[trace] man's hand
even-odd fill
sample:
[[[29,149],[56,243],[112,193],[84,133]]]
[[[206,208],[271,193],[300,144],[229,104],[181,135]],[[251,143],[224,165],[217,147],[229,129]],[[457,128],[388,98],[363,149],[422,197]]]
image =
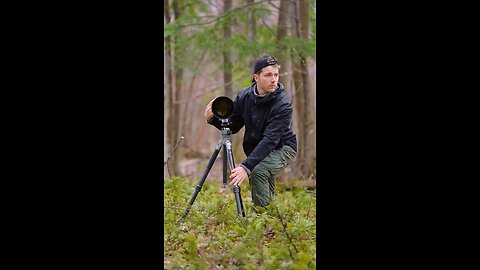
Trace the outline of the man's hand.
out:
[[[215,99],[212,99],[208,104],[205,111],[205,117],[207,121],[210,121],[213,117],[214,116],[212,111],[211,108],[212,104]]]
[[[245,170],[242,166],[238,166],[240,167],[237,167],[230,172],[232,172],[230,178],[232,181],[229,183],[232,185],[240,185],[248,176],[247,172]]]

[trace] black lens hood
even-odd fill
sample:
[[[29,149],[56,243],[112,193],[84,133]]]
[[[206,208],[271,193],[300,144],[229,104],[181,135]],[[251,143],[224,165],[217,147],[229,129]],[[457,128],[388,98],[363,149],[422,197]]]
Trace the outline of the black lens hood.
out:
[[[234,108],[234,104],[232,100],[229,97],[225,96],[220,96],[215,98],[212,104],[211,109],[212,107],[212,112],[214,116],[220,119],[227,119],[233,112]]]

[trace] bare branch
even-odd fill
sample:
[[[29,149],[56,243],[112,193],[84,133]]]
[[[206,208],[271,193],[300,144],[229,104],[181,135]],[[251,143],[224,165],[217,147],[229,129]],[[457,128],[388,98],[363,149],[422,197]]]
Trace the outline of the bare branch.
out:
[[[286,224],[281,214],[279,213],[278,206],[275,205],[276,210],[279,218],[281,222],[282,226],[283,229],[285,234],[286,234],[287,238],[297,253],[298,253],[298,249],[296,247],[287,231]],[[291,253],[289,248],[290,255],[292,259],[294,259],[293,255]]]
[[[278,10],[280,10],[280,7],[275,5],[271,2],[268,3],[273,7]]]
[[[249,3],[239,7],[232,9],[229,11],[219,15],[219,16],[214,19],[205,22],[195,23],[189,24],[179,25],[179,28],[183,28],[191,26],[205,25],[210,24],[223,18],[239,10],[246,8],[250,6],[258,5],[258,4],[266,2],[270,2],[275,1],[275,0],[260,0],[260,1],[252,3]]]

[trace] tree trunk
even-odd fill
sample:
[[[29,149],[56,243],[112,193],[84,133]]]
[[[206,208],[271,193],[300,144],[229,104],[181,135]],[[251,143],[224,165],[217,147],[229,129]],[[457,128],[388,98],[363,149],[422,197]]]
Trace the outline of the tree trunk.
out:
[[[175,37],[168,36],[165,41],[166,43],[166,51],[165,60],[167,68],[166,74],[168,79],[167,90],[168,101],[167,134],[167,141],[168,149],[171,151],[178,140],[177,134],[179,125],[178,124],[178,117],[179,105],[174,101],[178,100],[178,95],[179,91],[177,91],[178,87],[177,71],[175,71]],[[178,161],[175,157],[177,151],[171,155],[166,168],[171,176],[178,175],[179,170],[178,167]],[[168,3],[168,1],[164,1],[164,11],[166,22],[167,24],[171,22],[171,7]]]
[[[310,94],[310,88],[308,68],[308,63],[306,57],[302,55],[302,52],[300,52],[300,63],[303,86],[304,91],[302,91],[304,104],[304,129],[305,132],[304,137],[306,148],[304,153],[305,157],[305,165],[306,167],[304,171],[305,176],[310,177],[314,170],[314,159],[315,151],[313,122],[312,117],[314,112],[309,94]],[[309,0],[300,0],[299,3],[300,19],[301,39],[307,41],[309,37],[308,38],[309,28]]]
[[[168,93],[169,85],[168,87],[169,81],[168,74],[167,70],[169,69],[167,60],[168,58],[168,52],[166,48],[164,46],[164,102],[164,123],[163,121],[164,129],[164,143],[163,141],[164,149],[164,160],[165,162],[168,158],[168,148],[167,135],[168,127],[167,129],[168,111],[169,106],[168,97]],[[168,176],[166,168],[164,168],[164,177]]]
[[[280,62],[281,68],[280,73],[284,73],[287,69],[288,52],[285,46],[281,44],[283,40],[288,34],[288,23],[289,9],[290,3],[289,5],[289,0],[281,0],[280,3],[279,13],[278,20],[277,36],[276,38],[279,44],[275,51],[275,58]],[[288,76],[279,76],[279,82],[285,86],[288,80]]]
[[[297,51],[292,55],[293,69],[293,73],[295,88],[295,108],[299,119],[303,120],[298,122],[298,129],[297,138],[298,140],[297,173],[304,177],[309,177],[314,171],[313,161],[314,147],[313,141],[314,139],[311,128],[313,119],[312,115],[313,111],[311,107],[311,103],[309,97],[310,87],[308,75],[308,67],[306,59],[302,54],[302,52]],[[299,38],[307,40],[309,28],[308,21],[308,0],[301,0],[294,3],[293,8],[292,23],[294,26],[294,35]]]
[[[167,99],[166,106],[165,110],[167,111],[166,130],[166,135],[167,149],[173,149],[174,144],[173,139],[173,131],[172,127],[174,123],[172,116],[173,114],[173,94],[172,77],[173,79],[172,70],[172,59],[171,61],[172,53],[172,41],[171,36],[165,37],[165,57],[164,61],[165,69],[164,73],[166,76],[165,83],[166,81],[166,95]],[[164,0],[164,9],[165,23],[169,24],[171,20],[170,9],[168,2],[168,0]],[[164,169],[168,176],[172,172],[170,169],[170,163],[167,163]]]
[[[182,134],[183,130],[181,130],[182,125],[181,124],[184,120],[184,110],[182,110],[182,103],[180,102],[182,94],[183,80],[183,68],[180,67],[177,54],[182,50],[178,46],[176,39],[183,34],[181,28],[174,37],[173,43],[174,45],[174,55],[172,59],[173,61],[173,71],[175,79],[174,88],[173,116],[172,117],[174,120],[174,125],[172,126],[173,132],[173,140],[175,145],[179,141]],[[173,1],[173,5],[174,17],[177,21],[181,16],[182,12],[179,6],[179,1]],[[175,175],[181,175],[181,172],[179,168],[179,158],[174,158],[172,162],[173,171]],[[178,147],[172,156],[179,157]]]
[[[256,22],[257,18],[256,18],[254,13],[252,12],[251,11],[248,15],[249,20],[250,24],[250,29],[247,28],[248,35],[251,42],[255,42],[256,38]],[[250,72],[254,73],[253,72],[253,67],[255,63],[256,59],[256,57],[259,57],[259,55],[255,55],[259,53],[257,52],[252,53],[252,55],[250,63]],[[256,1],[252,0],[247,0],[247,4],[252,4]]]
[[[229,53],[227,52],[223,52],[224,72],[223,74],[225,87],[225,96],[230,97],[228,98],[233,98],[232,95],[233,91],[232,90],[232,65]],[[223,28],[223,31],[224,41],[228,41],[230,39],[231,35],[231,29],[229,24],[225,24]],[[224,3],[224,13],[227,13],[231,8],[232,4],[232,0],[225,0]]]
[[[299,119],[303,119],[305,108],[304,96],[302,94],[302,89],[303,85],[302,81],[302,77],[300,73],[300,67],[297,58],[294,54],[292,57],[293,79],[295,87],[295,91],[294,98],[295,101],[294,108],[296,114],[297,124],[297,128],[296,132],[297,138],[297,158],[295,170],[295,174],[304,176],[305,166],[305,154],[306,146],[305,139],[306,135],[304,121],[300,121]]]

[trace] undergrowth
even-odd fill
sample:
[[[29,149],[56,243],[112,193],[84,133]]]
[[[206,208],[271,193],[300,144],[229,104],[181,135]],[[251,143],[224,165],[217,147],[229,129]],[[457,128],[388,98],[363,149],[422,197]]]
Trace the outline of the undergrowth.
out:
[[[241,193],[246,217],[237,217],[235,198],[230,185],[224,189],[220,183],[206,181],[197,197],[189,213],[183,222],[178,222],[185,210],[198,182],[194,180],[174,177],[170,179],[164,179],[164,269],[171,269],[296,269],[300,270],[316,268],[316,224],[315,193],[302,188],[279,191],[274,201],[264,212],[257,214],[252,211],[251,196],[248,183],[244,182],[241,186]]]

